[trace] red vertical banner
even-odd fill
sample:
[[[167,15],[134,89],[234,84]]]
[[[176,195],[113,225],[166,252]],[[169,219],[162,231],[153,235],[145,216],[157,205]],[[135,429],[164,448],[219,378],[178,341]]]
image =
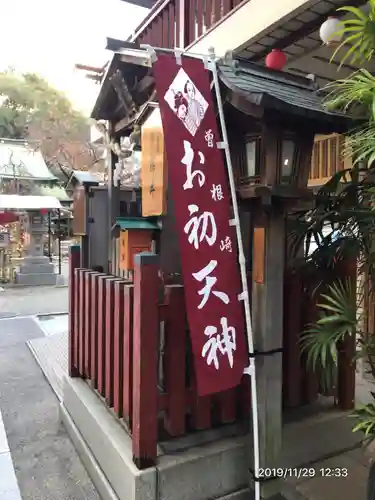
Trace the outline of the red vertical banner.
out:
[[[247,364],[247,351],[242,301],[238,300],[242,290],[239,268],[235,227],[230,224],[231,215],[231,203],[222,151],[217,147],[220,139],[210,85],[210,74],[201,60],[182,56],[182,64],[178,65],[174,55],[159,54],[154,66],[154,74],[162,120],[169,175],[169,184],[174,202],[182,264],[188,322],[193,350],[199,395],[206,395],[229,389],[240,383],[244,368]]]

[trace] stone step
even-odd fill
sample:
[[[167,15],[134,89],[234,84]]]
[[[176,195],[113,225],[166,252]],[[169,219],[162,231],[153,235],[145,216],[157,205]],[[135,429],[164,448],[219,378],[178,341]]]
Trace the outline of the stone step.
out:
[[[45,263],[47,264],[21,264],[20,269],[20,274],[53,274],[54,272],[54,265],[50,263]]]
[[[57,275],[49,273],[32,273],[28,274],[16,273],[16,283],[22,285],[29,286],[44,285],[48,285],[55,286],[57,283]]]

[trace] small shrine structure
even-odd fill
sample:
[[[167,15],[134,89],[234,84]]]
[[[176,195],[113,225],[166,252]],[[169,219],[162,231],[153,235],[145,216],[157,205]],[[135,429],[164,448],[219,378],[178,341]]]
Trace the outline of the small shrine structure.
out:
[[[303,443],[282,441],[290,410],[314,405],[324,393],[301,356],[299,338],[307,323],[313,320],[316,309],[311,284],[287,273],[286,221],[289,213],[302,204],[313,203],[313,193],[307,185],[315,134],[335,132],[344,133],[353,124],[347,115],[327,111],[311,80],[226,58],[216,63],[220,92],[213,97],[210,90],[217,84],[206,67],[207,58],[194,65],[179,52],[147,49],[125,43],[110,63],[91,117],[108,121],[111,139],[118,143],[140,128],[142,217],[148,224],[121,219],[118,207],[108,197],[109,216],[101,228],[104,239],[115,227],[121,243],[121,268],[132,271],[127,277],[115,271],[110,250],[101,270],[81,264],[84,247],[72,247],[70,261],[69,376],[65,383],[61,416],[102,497],[123,500],[151,498],[161,500],[245,499],[259,482],[263,499],[278,498],[284,482],[275,475],[262,482],[253,465],[253,424],[248,372],[235,384],[221,379],[222,391],[202,391],[202,358],[207,351],[205,343],[199,360],[194,344],[210,337],[223,356],[227,352],[213,330],[192,332],[189,309],[199,296],[188,290],[187,256],[195,242],[199,259],[199,242],[212,242],[212,256],[234,253],[234,242],[221,234],[214,248],[207,223],[197,217],[198,204],[208,203],[207,192],[195,192],[221,165],[206,148],[229,148],[236,190],[246,272],[242,285],[248,294],[239,289],[237,299],[250,302],[255,352],[249,348],[250,365],[255,358],[259,465],[263,470],[284,467],[301,467],[304,456]],[[351,344],[340,352],[338,383],[331,389],[341,410],[353,408],[355,372],[348,362]],[[189,146],[210,108],[212,130],[201,129],[194,164]],[[201,221],[201,238],[188,232],[194,222],[182,223],[181,212]],[[209,314],[232,313],[223,292]],[[107,161],[108,177],[111,184],[117,158],[112,153]],[[192,189],[193,202],[180,209],[184,195],[182,186]],[[170,57],[157,82],[155,60]],[[216,114],[225,118],[226,130],[214,131]],[[343,274],[355,280],[355,264],[343,265]],[[213,354],[210,359],[212,377],[221,370]],[[234,210],[234,199],[222,221],[227,228],[230,211]],[[177,169],[185,175],[186,184],[176,182]],[[230,279],[219,285],[229,295]],[[215,189],[216,200],[225,200],[226,185],[220,196]],[[140,233],[142,223],[149,233]],[[185,133],[186,141],[175,139]],[[111,195],[118,188],[111,185]],[[176,83],[178,74],[184,77]]]

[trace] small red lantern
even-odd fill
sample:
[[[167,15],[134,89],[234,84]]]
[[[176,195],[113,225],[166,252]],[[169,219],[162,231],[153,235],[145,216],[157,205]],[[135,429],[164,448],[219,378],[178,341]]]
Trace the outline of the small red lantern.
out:
[[[46,215],[48,212],[48,210],[43,208],[40,210],[40,211],[42,215]]]
[[[265,62],[267,67],[274,70],[279,70],[279,71],[283,69],[287,62],[287,56],[279,49],[273,49],[267,56]]]

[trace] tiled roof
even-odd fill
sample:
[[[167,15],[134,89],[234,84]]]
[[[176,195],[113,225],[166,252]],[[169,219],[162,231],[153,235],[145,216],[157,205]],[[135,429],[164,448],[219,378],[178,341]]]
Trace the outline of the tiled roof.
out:
[[[29,144],[22,140],[18,140],[0,139],[0,177],[16,178],[38,180],[56,180],[56,178],[49,170],[39,149],[33,144]]]
[[[317,119],[336,120],[350,120],[349,116],[339,112],[330,112],[322,105],[322,96],[317,90],[311,80],[284,72],[275,71],[250,63],[239,63],[236,67],[220,64],[219,67],[220,77],[223,83],[234,90],[238,89],[242,94],[246,93],[246,98],[255,105],[261,105],[267,108],[287,108],[289,113],[302,114],[309,114],[313,113]]]
[[[119,226],[121,230],[135,229],[158,230],[160,229],[156,223],[144,218],[116,218],[116,225]]]

